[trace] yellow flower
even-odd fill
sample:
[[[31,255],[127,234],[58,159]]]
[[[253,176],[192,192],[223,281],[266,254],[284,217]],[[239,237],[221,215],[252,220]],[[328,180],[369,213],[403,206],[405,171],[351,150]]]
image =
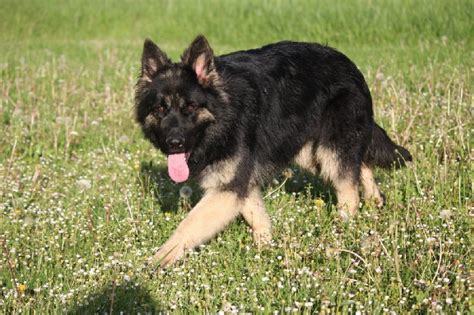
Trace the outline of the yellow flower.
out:
[[[19,292],[21,293],[19,294],[24,294],[27,288],[27,285],[23,284],[19,284],[17,287]]]
[[[317,208],[322,208],[326,205],[324,201],[325,200],[323,200],[319,198],[315,200],[314,203]]]

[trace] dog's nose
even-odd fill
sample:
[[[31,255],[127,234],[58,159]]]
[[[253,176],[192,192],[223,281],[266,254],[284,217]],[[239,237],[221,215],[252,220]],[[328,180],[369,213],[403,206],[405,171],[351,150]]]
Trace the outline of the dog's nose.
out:
[[[172,150],[184,149],[184,139],[180,137],[171,137],[166,140],[167,146]]]

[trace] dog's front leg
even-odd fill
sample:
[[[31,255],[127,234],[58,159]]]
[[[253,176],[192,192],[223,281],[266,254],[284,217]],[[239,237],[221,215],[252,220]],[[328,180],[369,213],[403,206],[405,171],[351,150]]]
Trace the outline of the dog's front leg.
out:
[[[236,194],[228,191],[208,191],[190,212],[186,218],[181,222],[174,233],[152,258],[152,262],[157,263],[162,267],[173,263],[184,255],[185,251],[193,248],[207,241],[220,231],[235,218],[239,213],[241,205]]]
[[[246,221],[252,229],[254,243],[260,248],[270,243],[272,238],[271,233],[271,220],[265,208],[264,202],[261,195],[260,191],[258,187],[257,187],[250,191],[249,196],[245,199],[243,204],[241,208],[241,213]]]

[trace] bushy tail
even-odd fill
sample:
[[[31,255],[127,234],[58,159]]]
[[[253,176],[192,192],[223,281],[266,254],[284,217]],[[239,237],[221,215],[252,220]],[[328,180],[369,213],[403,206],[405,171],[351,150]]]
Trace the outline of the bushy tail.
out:
[[[407,162],[412,161],[412,156],[408,150],[394,143],[383,129],[375,123],[372,135],[372,139],[365,157],[364,162],[370,165],[385,168],[397,168],[404,167]]]

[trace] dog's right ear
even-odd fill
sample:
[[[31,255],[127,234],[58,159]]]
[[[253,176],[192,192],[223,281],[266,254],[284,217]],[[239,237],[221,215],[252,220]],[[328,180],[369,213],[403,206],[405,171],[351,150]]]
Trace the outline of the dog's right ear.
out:
[[[166,55],[154,42],[149,39],[145,39],[142,56],[141,78],[146,81],[151,82],[157,73],[159,71],[166,65],[170,64],[171,61]]]

